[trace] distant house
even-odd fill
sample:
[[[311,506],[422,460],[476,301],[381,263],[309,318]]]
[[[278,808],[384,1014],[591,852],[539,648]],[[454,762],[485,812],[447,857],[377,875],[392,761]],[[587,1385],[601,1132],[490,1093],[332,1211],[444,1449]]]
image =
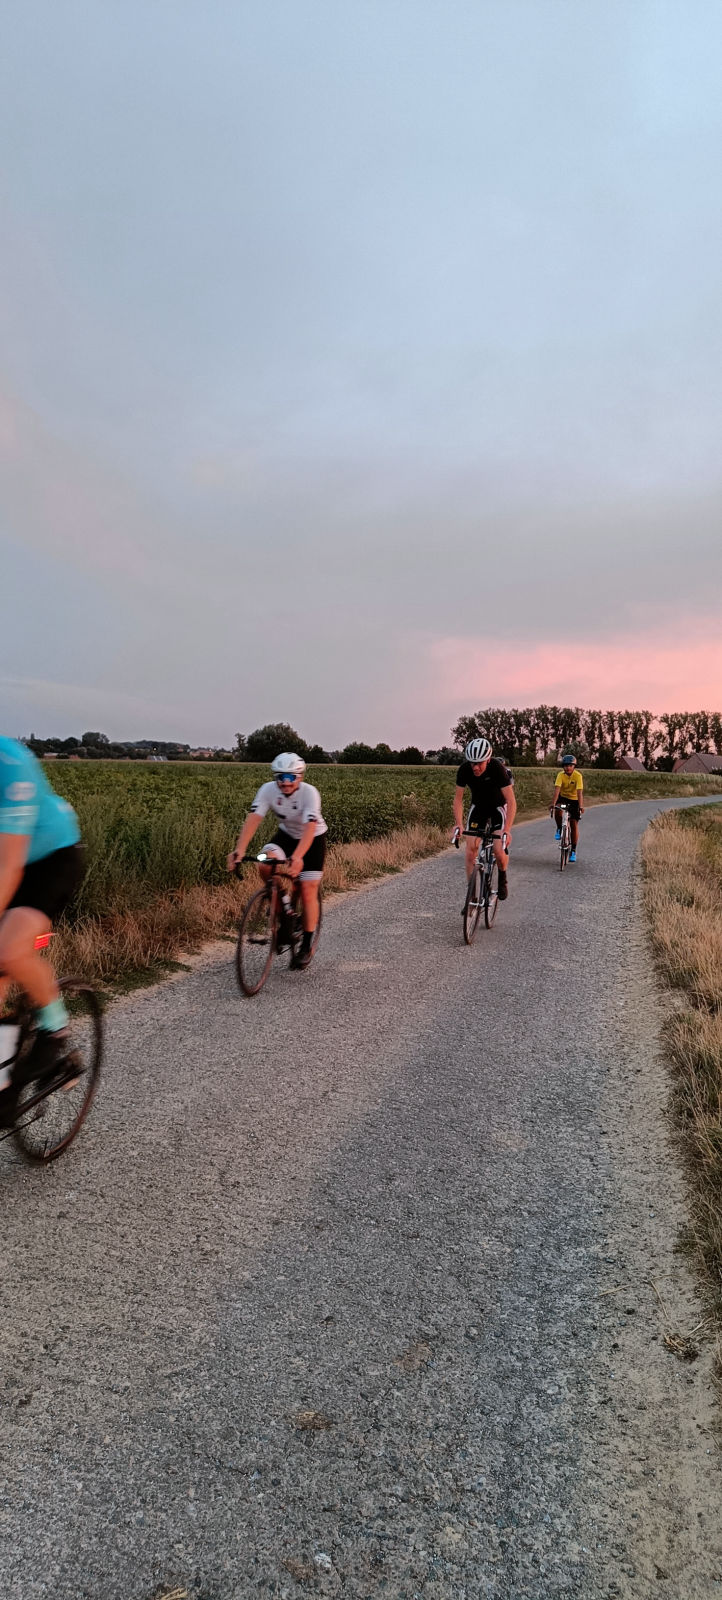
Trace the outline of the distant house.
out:
[[[638,757],[631,754],[623,753],[616,761],[615,765],[618,770],[629,771],[641,771],[643,772],[647,770],[642,760]]]
[[[696,752],[683,760],[678,758],[673,767],[674,772],[684,772],[714,774],[722,772],[722,754],[707,752]]]

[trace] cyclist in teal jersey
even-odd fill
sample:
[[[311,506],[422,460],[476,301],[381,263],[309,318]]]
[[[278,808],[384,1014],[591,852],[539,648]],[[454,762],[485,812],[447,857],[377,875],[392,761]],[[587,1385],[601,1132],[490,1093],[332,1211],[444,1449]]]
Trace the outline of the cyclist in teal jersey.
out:
[[[18,983],[35,1008],[36,1035],[31,1049],[22,1062],[22,1083],[52,1074],[69,1054],[68,1015],[49,961],[36,953],[36,939],[50,932],[54,921],[71,899],[84,875],[84,854],[77,817],[71,806],[53,791],[34,755],[20,742],[0,737],[0,1009],[10,983]],[[0,1126],[12,1124],[19,1080],[13,1076],[8,1082],[0,1062]]]

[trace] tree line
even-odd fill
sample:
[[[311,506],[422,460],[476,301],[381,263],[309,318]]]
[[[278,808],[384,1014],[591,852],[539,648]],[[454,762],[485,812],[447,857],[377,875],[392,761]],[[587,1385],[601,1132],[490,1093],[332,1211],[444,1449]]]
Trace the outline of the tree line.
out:
[[[637,756],[646,767],[664,770],[693,753],[713,751],[722,755],[722,713],[704,711],[655,714],[646,710],[600,710],[542,705],[524,709],[491,707],[461,717],[451,732],[456,745],[462,748],[470,738],[484,734],[502,759],[520,765],[532,765],[554,759],[566,748],[574,749],[579,764],[612,768],[623,753]]]
[[[310,764],[338,762],[345,764],[389,764],[422,765],[430,754],[437,758],[437,752],[424,754],[417,746],[408,746],[396,751],[386,743],[380,743],[373,747],[363,742],[351,742],[341,750],[329,752],[317,744],[309,744],[289,723],[267,724],[248,735],[236,734],[235,759],[257,763],[264,763],[272,760],[280,751],[294,751]],[[452,761],[456,753],[451,752]]]
[[[33,733],[23,740],[35,754],[86,759],[147,759],[234,761],[266,764],[283,750],[295,751],[311,764],[339,763],[348,764],[455,765],[469,738],[485,735],[496,753],[511,764],[522,766],[556,761],[565,748],[573,749],[581,766],[612,767],[624,752],[638,757],[646,767],[670,770],[676,760],[700,750],[722,754],[722,712],[665,713],[655,717],[650,711],[608,711],[542,705],[524,709],[489,707],[461,717],[452,730],[453,745],[425,752],[411,745],[396,750],[383,741],[374,746],[358,741],[349,742],[343,749],[330,752],[305,740],[289,723],[267,724],[246,735],[238,733],[234,749],[193,749],[187,744],[158,740],[113,742],[103,732],[91,731],[77,737],[38,739]]]
[[[234,758],[232,750],[216,749],[210,753],[195,751],[188,745],[173,741],[156,740],[114,741],[101,731],[86,731],[79,739],[77,736],[38,738],[33,732],[20,740],[38,757],[55,757],[59,759],[102,760],[127,760],[144,761],[156,759],[179,761],[208,759],[228,761]]]

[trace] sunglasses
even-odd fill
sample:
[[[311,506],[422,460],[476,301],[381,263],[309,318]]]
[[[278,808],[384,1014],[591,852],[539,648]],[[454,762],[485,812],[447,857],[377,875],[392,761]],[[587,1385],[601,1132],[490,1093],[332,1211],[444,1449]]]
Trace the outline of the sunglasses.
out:
[[[276,774],[276,780],[277,784],[288,784],[293,783],[297,780],[297,775],[293,773],[286,773],[284,774]]]

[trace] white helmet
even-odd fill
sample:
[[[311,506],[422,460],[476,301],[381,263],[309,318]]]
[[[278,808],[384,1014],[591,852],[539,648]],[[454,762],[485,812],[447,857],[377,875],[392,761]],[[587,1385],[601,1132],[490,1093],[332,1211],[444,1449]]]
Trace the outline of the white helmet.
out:
[[[472,764],[480,763],[488,759],[491,755],[492,747],[489,741],[483,737],[470,740],[465,749],[465,758]]]
[[[294,753],[285,752],[278,755],[271,764],[271,770],[274,776],[293,773],[295,777],[302,779],[306,769],[306,763],[301,757]]]

